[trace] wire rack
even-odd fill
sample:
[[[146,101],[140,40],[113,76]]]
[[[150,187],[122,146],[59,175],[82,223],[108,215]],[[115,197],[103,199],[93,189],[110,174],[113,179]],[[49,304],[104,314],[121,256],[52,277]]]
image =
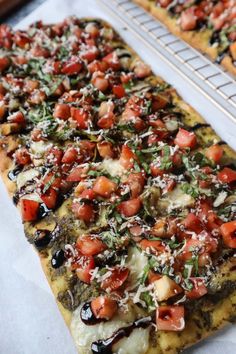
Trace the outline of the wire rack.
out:
[[[100,0],[106,8],[110,10],[113,14],[121,19],[126,26],[132,29],[161,57],[174,65],[176,70],[180,72],[186,79],[191,81],[203,94],[207,95],[210,99],[215,101],[215,104],[236,122],[236,81],[219,66],[213,63],[206,57],[177,37],[170,33],[168,29],[156,19],[155,19],[139,6],[129,0]]]

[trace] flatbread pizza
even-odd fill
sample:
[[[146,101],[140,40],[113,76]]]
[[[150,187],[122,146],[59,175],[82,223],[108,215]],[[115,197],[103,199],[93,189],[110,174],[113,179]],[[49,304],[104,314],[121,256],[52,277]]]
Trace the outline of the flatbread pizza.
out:
[[[208,55],[212,60],[226,68],[231,74],[236,75],[236,4],[235,0],[219,0],[215,1],[209,0],[179,0],[175,1],[171,0],[134,0],[134,2],[143,7],[155,17],[165,24],[171,32],[183,39],[195,48]]]
[[[235,188],[236,178],[235,153],[189,105],[184,102],[170,85],[154,75],[150,69],[107,23],[97,19],[80,19],[71,17],[58,24],[46,25],[39,21],[24,31],[14,31],[6,25],[0,25],[0,163],[1,175],[14,202],[21,214],[26,237],[38,252],[43,268],[65,321],[69,327],[79,353],[160,354],[174,354],[208,336],[223,326],[235,320],[236,294],[235,222],[236,202]]]

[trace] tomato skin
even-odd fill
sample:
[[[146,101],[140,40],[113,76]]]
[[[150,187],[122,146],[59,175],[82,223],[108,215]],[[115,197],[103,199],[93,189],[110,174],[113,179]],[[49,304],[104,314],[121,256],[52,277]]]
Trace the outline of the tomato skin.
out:
[[[224,242],[226,246],[232,248],[236,248],[236,221],[234,220],[235,221],[228,222],[221,225],[220,229],[223,239]]]
[[[61,162],[66,164],[70,164],[76,161],[78,154],[77,150],[75,148],[71,147],[69,147],[65,152],[62,158]]]
[[[134,72],[136,76],[138,79],[142,79],[147,77],[151,74],[151,70],[149,66],[141,61],[138,61],[136,65],[135,64]]]
[[[117,207],[117,209],[122,215],[126,217],[130,217],[136,215],[139,211],[141,207],[142,204],[140,198],[134,198],[129,200],[121,202]]]
[[[83,108],[79,108],[71,107],[71,115],[72,119],[74,119],[77,123],[77,127],[80,129],[86,129],[88,126],[88,112],[86,112]]]
[[[161,241],[157,240],[151,240],[143,239],[139,244],[140,246],[143,250],[150,249],[151,252],[154,253],[159,253],[164,251],[165,250],[165,246],[163,246]]]
[[[134,165],[134,160],[138,161],[137,160],[137,157],[128,146],[124,144],[122,147],[121,152],[120,158],[119,160],[121,165],[126,169],[131,169]]]
[[[2,72],[8,68],[10,64],[10,62],[9,58],[5,57],[1,57],[0,60],[0,72]]]
[[[64,120],[68,120],[66,119],[70,118],[71,114],[70,106],[66,104],[56,104],[53,114],[54,119],[55,118],[58,118]]]
[[[181,13],[180,22],[181,29],[184,31],[188,31],[193,30],[195,29],[197,25],[197,21],[196,17],[194,13],[194,9],[191,7]]]
[[[78,238],[76,243],[76,247],[80,253],[86,256],[93,256],[98,254],[104,251],[107,247],[98,237],[88,236],[90,235],[85,235],[83,236]]]
[[[113,93],[116,97],[120,99],[120,98],[124,97],[126,93],[124,87],[121,85],[114,85],[112,88]]]
[[[85,49],[80,53],[80,57],[84,60],[86,60],[88,62],[93,62],[98,56],[99,52],[96,46],[92,45],[87,45]]]
[[[30,163],[31,162],[31,158],[29,153],[27,149],[23,147],[21,148],[19,148],[15,153],[15,157],[17,164],[22,165],[26,165]]]
[[[193,231],[197,233],[200,233],[203,229],[203,225],[202,225],[200,220],[195,214],[191,213],[189,213],[185,219],[184,218],[183,224],[187,230]]]
[[[99,155],[103,158],[113,158],[114,156],[113,146],[111,142],[103,141],[98,143],[97,144],[97,149],[99,153]]]
[[[98,127],[104,129],[108,129],[112,128],[112,125],[113,127],[115,121],[114,119],[114,115],[113,113],[108,115],[108,114],[103,117],[100,118],[97,123]]]
[[[54,209],[56,206],[58,194],[56,190],[52,187],[50,187],[46,192],[46,193],[40,195],[40,197],[46,206],[50,209]]]
[[[119,289],[124,283],[127,279],[129,275],[129,269],[127,268],[114,267],[111,271],[111,275],[104,280],[101,284],[101,288],[105,290],[112,291]]]
[[[16,31],[14,38],[14,40],[15,44],[21,48],[24,48],[32,41],[31,38],[28,37],[27,34],[19,31]]]
[[[14,113],[9,116],[8,116],[7,120],[12,123],[15,123],[24,125],[26,121],[25,118],[24,114],[20,111]]]
[[[85,223],[89,223],[93,221],[95,217],[95,214],[93,206],[91,204],[76,202],[72,204],[72,210],[76,218],[77,218],[85,222]]]
[[[78,74],[82,69],[83,67],[83,65],[79,58],[75,56],[72,57],[62,65],[62,69],[61,70],[63,74],[72,75]]]
[[[46,155],[48,162],[54,165],[58,165],[57,166],[61,164],[62,156],[63,156],[63,152],[60,148],[56,147],[52,147],[46,154]]]
[[[105,176],[101,176],[97,178],[93,187],[93,191],[97,194],[102,197],[107,198],[111,196],[111,194],[115,192],[117,188],[117,184],[106,177]]]
[[[143,191],[144,186],[145,182],[145,178],[142,173],[143,172],[138,172],[136,173],[131,173],[128,177],[126,184],[128,184],[130,189],[132,199],[133,198],[137,198]]]
[[[223,155],[223,151],[222,147],[216,144],[211,146],[207,149],[205,154],[207,158],[215,162],[216,163],[220,162],[221,159]]]
[[[73,264],[73,269],[77,270],[76,271],[76,274],[81,281],[85,283],[90,284],[92,275],[89,272],[95,268],[95,262],[93,257],[88,257],[80,255],[76,261],[77,262]]]
[[[153,163],[151,163],[150,166],[151,174],[153,177],[162,176],[164,175],[165,171],[165,170],[160,168],[157,164]]]
[[[110,53],[101,60],[107,63],[109,67],[116,71],[120,69],[121,66],[120,63],[119,59],[115,51],[111,53]]]
[[[202,279],[196,278],[189,278],[193,286],[192,290],[186,291],[186,297],[190,299],[196,299],[201,297],[207,293],[208,292],[206,287]]]
[[[99,71],[101,72],[105,72],[108,68],[108,66],[106,62],[101,62],[103,61],[94,60],[96,61],[92,61],[89,65],[88,63],[88,70],[92,75],[95,72]]]
[[[182,128],[180,128],[178,132],[174,141],[174,143],[180,147],[181,148],[189,148],[191,149],[195,147],[197,143],[197,140],[195,135],[193,132],[189,132],[186,130]]]
[[[219,180],[223,183],[228,183],[228,184],[236,181],[236,171],[231,169],[232,168],[225,167],[219,172],[218,172],[217,176],[218,180]]]
[[[116,301],[112,299],[105,296],[99,296],[91,301],[91,305],[92,311],[96,318],[100,319],[104,319],[108,320],[112,318],[116,312],[117,310],[117,305]]]
[[[86,178],[87,174],[87,168],[82,167],[78,166],[74,168],[73,168],[69,174],[66,179],[66,181],[71,182],[79,182],[85,178]]]
[[[185,326],[184,317],[184,306],[178,306],[172,305],[174,306],[161,306],[157,308],[156,313],[156,320],[157,330],[166,331],[179,331],[183,330]]]
[[[98,72],[94,72],[94,73],[91,80],[92,84],[99,90],[103,92],[104,92],[108,89],[109,83],[108,79],[105,78],[105,74],[103,72],[97,71]]]
[[[20,202],[20,206],[22,219],[24,222],[34,221],[38,219],[38,215],[39,207],[40,206],[39,202],[33,200],[21,198]]]

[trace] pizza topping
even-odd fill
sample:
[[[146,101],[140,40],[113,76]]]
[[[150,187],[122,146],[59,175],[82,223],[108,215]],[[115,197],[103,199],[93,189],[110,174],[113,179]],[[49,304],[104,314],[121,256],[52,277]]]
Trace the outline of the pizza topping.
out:
[[[156,322],[157,328],[158,330],[171,331],[179,331],[183,330],[184,326],[184,307],[182,306],[160,306],[156,311]]]

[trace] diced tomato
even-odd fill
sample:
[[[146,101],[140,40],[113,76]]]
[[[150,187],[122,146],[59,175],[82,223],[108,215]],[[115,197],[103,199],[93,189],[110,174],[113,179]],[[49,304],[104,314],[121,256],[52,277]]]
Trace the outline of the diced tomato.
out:
[[[96,318],[100,319],[104,319],[108,320],[112,318],[116,312],[117,310],[117,305],[116,301],[112,299],[105,296],[99,296],[91,301],[91,305],[92,311]]]
[[[96,195],[94,191],[91,189],[84,189],[80,195],[80,198],[85,198],[91,200],[95,199]]]
[[[39,81],[37,80],[33,80],[27,79],[26,81],[25,79],[24,89],[27,93],[31,93],[36,89],[39,87]]]
[[[206,151],[206,157],[216,163],[218,163],[221,159],[223,155],[223,151],[222,147],[216,144],[209,147]]]
[[[158,5],[159,3],[161,7],[165,8],[169,6],[169,4],[173,1],[171,0],[158,0]]]
[[[0,60],[0,72],[2,72],[8,68],[10,64],[10,61],[8,57],[1,57]]]
[[[188,291],[186,291],[186,294],[187,298],[192,299],[196,299],[201,297],[207,293],[207,289],[202,279],[198,278],[189,278],[190,281],[192,285],[192,289]]]
[[[70,164],[76,161],[78,155],[78,151],[74,148],[73,147],[69,147],[65,152],[63,156],[61,161],[66,164]]]
[[[73,56],[62,65],[62,69],[61,70],[63,74],[69,75],[73,75],[77,74],[82,70],[83,66],[83,65],[79,58],[75,56]]]
[[[126,93],[125,94],[125,90],[123,86],[121,85],[114,85],[112,88],[113,93],[116,97],[120,99],[120,98],[124,97]]]
[[[104,141],[97,143],[97,147],[99,154],[102,158],[113,158],[114,156],[114,152],[112,143],[107,141]]]
[[[134,164],[135,159],[137,162],[137,157],[128,146],[129,145],[124,144],[122,147],[121,151],[120,160],[119,158],[120,163],[124,168],[128,170],[132,168],[134,165]]]
[[[135,74],[137,78],[142,79],[148,77],[150,74],[151,76],[151,70],[149,66],[141,61],[138,61],[135,66],[134,71]]]
[[[148,283],[150,284],[156,281],[157,280],[158,280],[163,276],[152,271],[149,271],[148,274]]]
[[[107,89],[109,85],[109,83],[108,79],[105,78],[105,74],[103,72],[97,71],[99,72],[94,72],[94,73],[91,80],[92,84],[99,90],[103,92],[105,92]]]
[[[6,110],[6,106],[3,100],[2,102],[0,99],[0,121],[2,121],[6,114],[7,108]],[[0,94],[1,96],[1,92]]]
[[[107,247],[99,238],[94,236],[85,235],[78,238],[76,243],[76,247],[83,255],[87,256],[91,256],[96,255],[104,251]]]
[[[40,205],[39,202],[33,200],[22,198],[20,200],[20,206],[22,219],[24,222],[33,221],[37,220],[38,216],[39,209]]]
[[[163,94],[160,94],[153,96],[152,101],[152,108],[153,112],[155,112],[161,109],[163,109],[168,105],[170,101],[169,96]],[[165,125],[164,126],[165,128]]]
[[[23,113],[20,111],[18,111],[14,113],[9,116],[8,116],[7,120],[12,123],[23,124],[25,124],[26,120],[25,122],[25,117]]]
[[[184,315],[184,306],[161,306],[157,308],[156,313],[156,320],[157,330],[164,331],[181,331],[183,330],[185,326]]]
[[[131,194],[132,199],[133,198],[137,198],[143,191],[144,186],[145,182],[145,178],[142,172],[138,172],[136,173],[131,173],[128,177],[128,178],[126,182],[127,185],[128,183]]]
[[[114,114],[112,112],[111,114],[107,114],[99,119],[97,122],[98,127],[104,129],[109,129],[113,126],[115,122],[114,118]]]
[[[198,263],[199,267],[206,267],[204,266],[208,265],[212,264],[212,262],[210,254],[207,252],[203,252],[203,253],[199,255],[198,259]]]
[[[37,128],[34,128],[31,132],[31,139],[34,141],[38,141],[43,140],[42,130]]]
[[[180,20],[180,26],[183,31],[188,31],[193,30],[196,28],[197,24],[197,17],[195,16],[194,9],[195,8],[191,7],[181,13]]]
[[[89,203],[74,202],[72,205],[72,210],[76,218],[77,218],[85,222],[85,223],[89,223],[93,221],[94,221],[95,215],[94,208],[92,207],[94,206]]]
[[[32,56],[36,57],[40,57],[47,58],[50,56],[50,51],[46,48],[42,47],[38,45],[37,45],[33,47],[30,51],[32,55]]]
[[[133,73],[126,73],[122,72],[120,78],[121,82],[123,83],[127,83],[132,80],[133,76]]]
[[[87,174],[87,168],[78,166],[74,168],[73,168],[71,172],[69,174],[66,179],[69,182],[79,182],[85,178],[86,178]]]
[[[18,31],[17,30],[14,36],[14,40],[15,44],[21,48],[25,48],[28,44],[30,44],[32,40],[26,33]]]
[[[58,194],[56,190],[52,187],[49,187],[45,193],[40,195],[40,196],[42,200],[49,209],[54,209],[56,206]]]
[[[80,57],[88,62],[92,62],[98,57],[99,53],[99,51],[95,45],[88,45],[85,47],[83,47],[82,51],[80,53]]]
[[[10,49],[12,46],[12,35],[10,26],[9,26],[5,24],[1,24],[0,27],[0,46],[1,46],[5,48]]]
[[[115,192],[117,188],[117,184],[106,177],[105,176],[101,176],[97,178],[93,187],[93,191],[100,196],[107,198],[111,196],[111,194]]]
[[[110,53],[101,60],[105,62],[106,62],[110,68],[111,68],[116,71],[120,69],[121,66],[120,63],[119,59],[116,52],[114,51],[111,53]]]
[[[157,240],[151,240],[143,239],[139,244],[142,249],[145,250],[149,249],[152,253],[159,253],[164,251],[165,250],[165,246],[163,246],[161,241]]]
[[[134,198],[129,200],[121,202],[117,207],[117,210],[125,217],[130,217],[136,215],[139,211],[141,207],[142,204],[140,198]]]
[[[38,105],[45,101],[46,97],[46,93],[42,90],[34,90],[31,95],[30,95],[28,100],[29,100],[30,103],[34,105]]]
[[[200,220],[197,216],[192,213],[189,213],[185,219],[184,218],[183,224],[187,230],[193,231],[197,233],[199,233],[203,230],[203,226]]]
[[[89,34],[92,38],[94,38],[98,37],[99,33],[99,29],[95,23],[88,23],[85,28],[85,32]]]
[[[224,242],[226,246],[232,248],[236,248],[236,222],[235,220],[222,224],[224,225],[221,225],[220,229],[223,239]]]
[[[26,165],[30,163],[31,162],[31,158],[29,153],[27,149],[23,147],[21,148],[19,148],[15,153],[15,157],[17,164],[22,165]]]
[[[113,291],[119,289],[124,283],[127,279],[129,275],[129,269],[127,268],[114,267],[113,269],[108,271],[112,273],[101,283],[101,288],[108,291]]]
[[[108,66],[106,62],[102,61],[95,60],[93,61],[89,64],[88,65],[87,67],[89,72],[92,74],[95,72],[99,71],[101,72],[105,72],[108,68]]]
[[[62,158],[63,154],[63,151],[59,148],[55,146],[51,148],[50,148],[46,155],[48,162],[54,165],[60,165],[61,163]]]
[[[236,181],[236,171],[230,168],[226,167],[225,167],[219,172],[218,172],[217,176],[218,180],[219,180],[223,183],[231,183]]]
[[[93,257],[88,257],[80,255],[76,261],[76,262],[72,264],[73,269],[77,270],[76,271],[76,274],[81,281],[87,283],[88,285],[91,281],[91,278],[92,276],[90,272],[95,268],[95,262]]]
[[[150,170],[153,177],[162,176],[164,175],[165,171],[165,170],[160,168],[159,165],[160,164],[156,164],[154,163],[156,162],[150,164]]]
[[[180,128],[178,132],[174,141],[174,143],[180,147],[181,148],[189,148],[191,149],[195,147],[197,143],[197,140],[195,135],[193,132],[189,132],[186,130],[182,128]]]
[[[89,120],[88,112],[83,109],[84,108],[79,108],[71,107],[71,115],[72,119],[74,119],[77,123],[78,128],[81,129],[86,129],[88,126],[88,118]]]
[[[67,120],[71,115],[71,109],[69,105],[65,104],[56,104],[53,114],[53,115],[54,118],[58,118],[63,120]]]
[[[201,250],[204,244],[197,239],[188,239],[180,255],[180,258],[183,260],[187,260],[192,259],[193,253],[196,250]]]
[[[141,241],[141,235],[143,234],[144,230],[142,226],[138,224],[134,224],[133,226],[129,227],[129,231],[131,234],[133,238],[136,242]]]

